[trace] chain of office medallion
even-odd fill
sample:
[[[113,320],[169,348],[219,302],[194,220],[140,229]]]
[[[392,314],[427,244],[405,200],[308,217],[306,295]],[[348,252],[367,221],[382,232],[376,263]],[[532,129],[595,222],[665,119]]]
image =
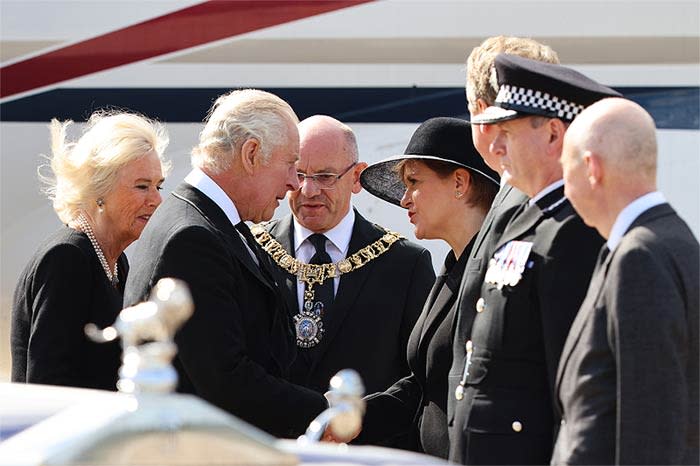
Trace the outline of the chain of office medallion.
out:
[[[319,264],[305,264],[289,254],[279,242],[260,225],[256,225],[251,228],[251,232],[258,243],[272,258],[278,265],[289,273],[298,277],[298,279],[312,286],[317,283],[321,284],[326,280],[356,270],[385,253],[396,241],[405,238],[398,233],[386,229],[384,235],[378,240],[359,250],[355,253],[344,259],[335,263]]]

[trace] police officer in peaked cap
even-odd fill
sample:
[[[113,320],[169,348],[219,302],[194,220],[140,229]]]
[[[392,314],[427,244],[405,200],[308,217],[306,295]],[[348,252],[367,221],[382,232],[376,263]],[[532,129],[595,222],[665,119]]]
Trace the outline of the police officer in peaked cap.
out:
[[[456,403],[454,419],[448,419],[450,434],[450,460],[466,464],[549,464],[559,416],[552,395],[558,360],[570,326],[586,292],[597,254],[604,241],[595,230],[586,226],[565,197],[560,161],[563,139],[569,123],[587,106],[605,97],[620,96],[617,92],[569,68],[501,53],[494,62],[500,91],[494,105],[472,119],[471,123],[495,125],[498,133],[492,144],[503,169],[503,181],[525,193],[529,197],[514,213],[490,254],[478,299],[471,311],[472,325],[457,328],[455,345],[461,345],[465,352],[463,372],[452,395]]]

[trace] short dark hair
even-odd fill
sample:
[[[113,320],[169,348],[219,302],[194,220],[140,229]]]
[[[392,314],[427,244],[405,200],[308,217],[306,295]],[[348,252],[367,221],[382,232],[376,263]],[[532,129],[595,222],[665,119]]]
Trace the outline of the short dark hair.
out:
[[[479,208],[485,212],[489,210],[498,191],[498,187],[495,183],[479,173],[466,167],[445,161],[430,159],[404,159],[397,164],[395,169],[402,179],[407,163],[412,162],[421,162],[443,179],[447,178],[456,170],[460,168],[466,169],[470,174],[471,179],[469,192],[465,200],[467,204]]]

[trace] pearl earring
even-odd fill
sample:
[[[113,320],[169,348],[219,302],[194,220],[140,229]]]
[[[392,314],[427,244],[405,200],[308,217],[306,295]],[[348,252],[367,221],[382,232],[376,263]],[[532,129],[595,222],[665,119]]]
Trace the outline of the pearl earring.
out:
[[[99,213],[103,213],[104,211],[104,202],[102,198],[98,198],[96,201],[96,205],[97,203]]]
[[[455,197],[458,198],[460,198],[462,195],[462,193],[458,191],[455,192]]]

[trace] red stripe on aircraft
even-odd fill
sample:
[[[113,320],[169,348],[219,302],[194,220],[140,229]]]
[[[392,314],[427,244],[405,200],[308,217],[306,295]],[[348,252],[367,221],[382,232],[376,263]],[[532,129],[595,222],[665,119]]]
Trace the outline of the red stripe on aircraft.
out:
[[[274,0],[231,1],[223,0],[214,0],[205,2],[165,15],[0,68],[0,97],[4,98],[12,95],[101,71],[256,30],[368,2],[374,0],[308,0],[304,1]]]

